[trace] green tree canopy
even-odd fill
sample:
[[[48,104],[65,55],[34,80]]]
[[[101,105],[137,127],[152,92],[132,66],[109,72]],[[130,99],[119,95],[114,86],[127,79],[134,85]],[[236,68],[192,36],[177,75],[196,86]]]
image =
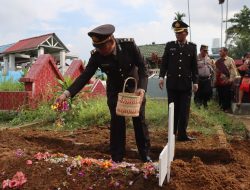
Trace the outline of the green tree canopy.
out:
[[[242,10],[238,13],[234,14],[234,17],[228,20],[232,25],[232,26],[228,28],[226,32],[227,36],[226,40],[229,44],[229,50],[232,57],[237,58],[241,58],[244,53],[249,52],[250,52],[250,9],[246,6],[244,6]]]

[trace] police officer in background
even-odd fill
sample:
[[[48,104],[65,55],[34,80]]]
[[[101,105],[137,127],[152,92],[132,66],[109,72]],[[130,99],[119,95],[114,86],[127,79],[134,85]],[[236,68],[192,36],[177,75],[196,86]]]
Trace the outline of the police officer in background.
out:
[[[195,104],[199,107],[202,105],[206,108],[209,106],[207,104],[210,99],[211,99],[212,95],[212,80],[214,76],[214,63],[212,59],[208,56],[208,46],[206,45],[201,45],[200,50],[200,52],[197,57],[198,70],[198,74],[199,78],[198,83],[199,88],[195,94],[194,99]]]
[[[62,101],[70,97],[74,97],[86,84],[95,73],[99,67],[107,76],[107,85],[106,89],[107,97],[107,102],[111,116],[110,146],[111,156],[113,161],[118,162],[122,162],[125,154],[126,134],[125,117],[116,115],[116,108],[118,97],[118,93],[122,91],[125,79],[129,77],[133,77],[137,80],[138,88],[136,93],[141,96],[143,100],[141,105],[140,112],[138,117],[133,117],[133,122],[137,147],[142,161],[145,162],[151,161],[149,155],[150,142],[148,130],[148,127],[145,122],[145,107],[146,101],[145,96],[145,92],[147,88],[148,76],[147,68],[138,48],[133,39],[121,38],[122,39],[115,38],[113,34],[115,30],[114,26],[109,24],[105,24],[94,29],[87,34],[92,38],[92,43],[95,48],[91,53],[91,56],[84,71],[74,82],[57,100]],[[126,89],[127,93],[133,91],[135,86],[134,81],[128,81]]]
[[[166,84],[168,99],[168,103],[174,102],[174,132],[177,137],[177,141],[187,141],[195,139],[188,136],[186,131],[188,123],[189,118],[190,106],[192,91],[196,92],[198,89],[198,81],[197,58],[197,50],[195,44],[187,41],[186,38],[188,34],[188,25],[182,21],[178,20],[180,21],[175,21],[172,25],[176,35],[176,41],[167,42],[163,56],[160,70],[160,74],[159,87],[163,89],[165,75],[167,75],[167,79]]]

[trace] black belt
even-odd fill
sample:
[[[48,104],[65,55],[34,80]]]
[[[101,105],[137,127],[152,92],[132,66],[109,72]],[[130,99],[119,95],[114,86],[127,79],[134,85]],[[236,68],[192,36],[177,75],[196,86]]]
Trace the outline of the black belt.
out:
[[[210,76],[206,77],[200,77],[199,75],[199,80],[209,80],[210,78]]]
[[[174,74],[176,75],[168,74],[167,73],[167,77],[171,77],[182,78],[191,78],[190,74],[189,76],[187,75],[180,74],[178,75]]]

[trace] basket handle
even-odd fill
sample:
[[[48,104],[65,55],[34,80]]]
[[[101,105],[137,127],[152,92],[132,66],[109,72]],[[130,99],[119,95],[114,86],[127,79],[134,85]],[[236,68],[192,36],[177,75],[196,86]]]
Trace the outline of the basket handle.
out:
[[[125,88],[126,84],[129,79],[133,79],[135,82],[135,89],[134,94],[136,92],[137,88],[137,83],[136,79],[132,77],[128,77],[125,81],[123,87],[123,92],[125,92]]]

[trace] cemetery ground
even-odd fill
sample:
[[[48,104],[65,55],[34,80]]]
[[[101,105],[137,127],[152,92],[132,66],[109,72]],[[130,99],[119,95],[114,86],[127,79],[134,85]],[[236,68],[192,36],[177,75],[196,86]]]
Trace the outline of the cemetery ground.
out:
[[[158,110],[154,110],[156,117],[166,117],[162,119],[163,123],[157,123],[152,117],[153,113],[148,113],[150,127],[151,149],[150,155],[154,162],[143,164],[140,160],[137,152],[133,129],[128,119],[128,123],[127,133],[125,162],[117,165],[110,161],[109,148],[109,124],[90,124],[86,127],[78,127],[71,129],[62,127],[58,128],[54,123],[48,122],[30,122],[24,125],[13,126],[6,122],[2,122],[0,132],[0,179],[1,183],[7,180],[11,181],[14,176],[18,171],[20,186],[17,188],[33,190],[38,189],[52,190],[56,189],[85,190],[95,189],[99,190],[112,189],[132,189],[137,190],[152,189],[175,189],[179,190],[202,189],[219,189],[223,190],[228,189],[240,189],[244,190],[250,189],[250,153],[249,142],[245,128],[241,118],[233,117],[225,114],[216,109],[214,105],[210,105],[210,110],[198,109],[192,105],[190,120],[189,135],[197,137],[197,140],[189,142],[176,142],[175,156],[171,166],[171,176],[170,183],[164,182],[163,187],[158,187],[157,168],[157,162],[160,153],[167,142],[167,121],[166,110],[164,110],[165,116],[160,115],[162,108]],[[13,189],[9,186],[4,189]]]

